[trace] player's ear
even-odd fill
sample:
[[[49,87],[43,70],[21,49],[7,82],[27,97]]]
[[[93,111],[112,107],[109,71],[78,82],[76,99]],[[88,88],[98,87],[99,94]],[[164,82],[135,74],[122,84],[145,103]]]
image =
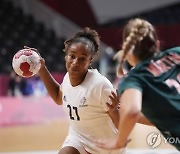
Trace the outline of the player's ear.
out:
[[[91,58],[90,61],[90,65],[92,65],[94,58]]]
[[[93,60],[93,58],[91,58],[89,62],[89,68],[92,69],[92,65],[91,67]]]
[[[67,55],[65,55],[65,62],[67,59]]]
[[[158,40],[157,39],[156,44],[157,49],[160,49],[160,40]]]

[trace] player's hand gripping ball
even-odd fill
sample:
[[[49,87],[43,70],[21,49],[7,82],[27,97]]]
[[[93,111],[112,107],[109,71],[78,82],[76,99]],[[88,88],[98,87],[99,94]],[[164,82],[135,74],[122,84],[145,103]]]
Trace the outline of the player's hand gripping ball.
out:
[[[41,66],[40,58],[41,59],[40,55],[38,55],[38,53],[30,49],[21,49],[23,50],[19,50],[14,56],[12,61],[12,65],[14,70],[19,76],[24,77],[26,78],[31,77],[38,73],[39,70]]]

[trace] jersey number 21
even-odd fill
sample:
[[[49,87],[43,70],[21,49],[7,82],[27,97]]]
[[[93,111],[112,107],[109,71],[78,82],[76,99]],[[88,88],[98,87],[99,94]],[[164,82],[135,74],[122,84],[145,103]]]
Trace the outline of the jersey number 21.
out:
[[[75,120],[79,121],[80,119],[80,118],[78,114],[78,108],[73,106],[67,105],[67,108],[69,108],[69,115],[71,120]],[[74,112],[76,116],[77,117],[72,116],[72,112]]]

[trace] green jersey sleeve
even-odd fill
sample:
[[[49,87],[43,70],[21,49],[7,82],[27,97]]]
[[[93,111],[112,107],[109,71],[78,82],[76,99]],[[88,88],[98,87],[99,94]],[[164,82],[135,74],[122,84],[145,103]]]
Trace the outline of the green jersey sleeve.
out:
[[[176,47],[166,50],[168,52],[174,52],[180,55],[180,47]]]
[[[139,80],[138,82],[138,79],[131,77],[132,78],[128,77],[126,77],[122,79],[121,80],[118,85],[118,94],[122,95],[121,94],[125,91],[124,90],[132,88],[140,90],[142,92],[143,91],[142,82],[141,84]]]

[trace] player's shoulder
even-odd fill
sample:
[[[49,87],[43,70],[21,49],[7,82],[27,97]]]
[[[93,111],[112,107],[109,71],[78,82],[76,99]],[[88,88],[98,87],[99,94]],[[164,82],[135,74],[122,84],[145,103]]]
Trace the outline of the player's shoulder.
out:
[[[68,80],[69,80],[69,77],[68,72],[66,72],[63,78],[62,84],[67,84]]]
[[[63,80],[67,80],[69,78],[68,73],[67,71],[64,76]]]
[[[171,52],[175,53],[180,54],[180,46],[176,46],[178,47],[174,47],[166,50],[164,51],[169,53],[170,52]]]
[[[90,75],[91,73],[92,78],[91,82],[95,83],[96,85],[109,84],[111,85],[111,83],[105,76],[100,73],[99,72],[97,69],[90,69],[89,72]]]

